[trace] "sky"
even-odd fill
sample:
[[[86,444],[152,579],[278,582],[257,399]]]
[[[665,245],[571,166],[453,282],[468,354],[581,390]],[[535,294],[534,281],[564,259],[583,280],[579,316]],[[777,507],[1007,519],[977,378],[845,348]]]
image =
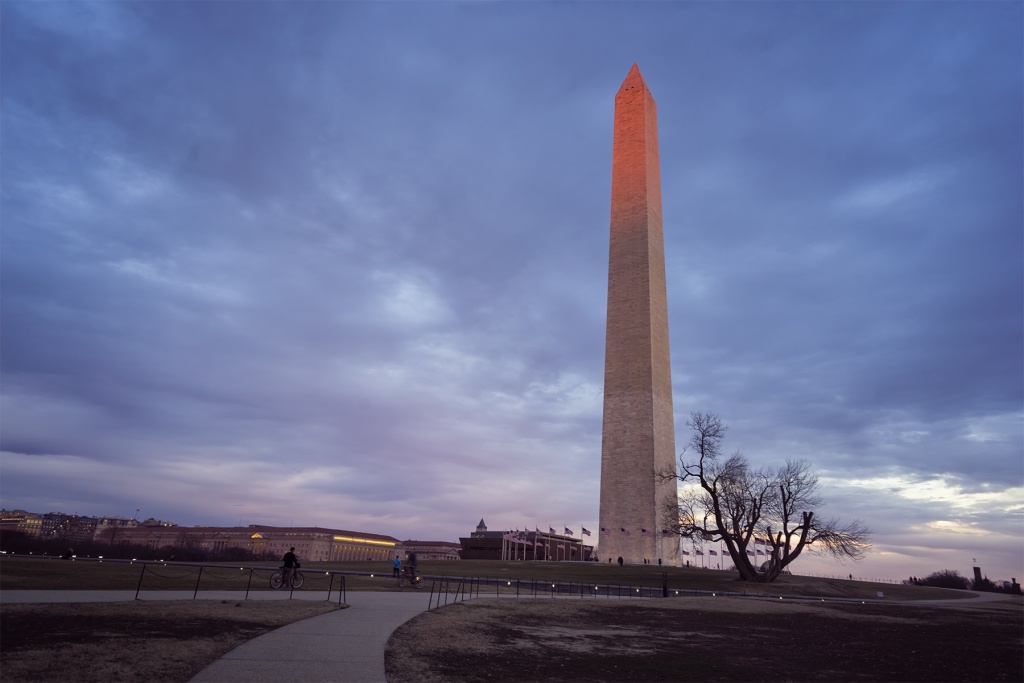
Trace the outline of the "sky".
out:
[[[677,447],[685,443],[691,411],[712,411],[730,428],[724,446],[765,467],[805,458],[821,479],[824,516],[861,521],[873,530],[873,551],[858,565],[802,556],[793,571],[897,579],[978,565],[992,579],[1024,578],[1024,7],[1018,2],[729,3],[73,2],[0,2],[0,247],[0,505],[7,509],[162,519],[180,524],[322,526],[424,540],[457,541],[484,519],[489,528],[597,528],[614,95],[635,61],[657,101]]]

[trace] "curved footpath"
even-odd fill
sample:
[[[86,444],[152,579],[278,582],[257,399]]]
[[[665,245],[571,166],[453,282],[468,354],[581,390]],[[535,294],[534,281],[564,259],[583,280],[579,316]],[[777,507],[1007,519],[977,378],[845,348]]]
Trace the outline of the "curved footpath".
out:
[[[348,591],[346,598],[347,608],[299,621],[259,636],[227,653],[196,675],[191,681],[211,683],[276,683],[282,680],[302,682],[385,683],[384,651],[389,638],[396,628],[428,608],[429,592],[392,592]],[[44,591],[10,590],[0,592],[0,602],[9,603],[130,601],[135,599],[134,591]],[[1002,601],[1006,596],[983,593],[974,598],[897,602],[885,600],[862,601],[923,606],[968,606],[972,603]],[[143,591],[139,597],[144,600],[188,600],[193,598],[193,591]],[[244,595],[237,592],[202,591],[198,599],[242,599]],[[294,593],[294,599],[325,601],[327,592],[304,591]],[[258,592],[250,594],[249,599],[283,599],[281,594]]]
[[[390,635],[399,626],[428,608],[428,595],[418,591],[414,593],[386,592],[349,592],[346,596],[347,608],[296,622],[260,636],[230,651],[198,674],[191,681],[217,683],[248,682],[259,683],[284,681],[358,683],[385,683],[384,651]]]

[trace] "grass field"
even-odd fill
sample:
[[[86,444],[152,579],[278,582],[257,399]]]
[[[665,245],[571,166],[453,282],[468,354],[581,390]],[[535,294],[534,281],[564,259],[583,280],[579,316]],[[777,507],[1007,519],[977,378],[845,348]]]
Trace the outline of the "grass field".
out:
[[[884,600],[920,600],[965,598],[974,595],[967,591],[800,576],[782,576],[772,584],[754,584],[737,580],[736,573],[696,568],[674,568],[651,566],[624,566],[590,563],[503,562],[484,561],[426,561],[419,566],[429,588],[432,577],[471,577],[502,581],[481,587],[481,593],[526,591],[530,581],[619,586],[661,588],[664,580],[670,591],[716,591],[747,594],[790,595],[876,599],[881,591]],[[28,589],[41,590],[134,590],[141,585],[142,590],[269,591],[269,577],[277,567],[276,563],[249,565],[203,565],[191,565],[0,556],[0,590]],[[304,563],[302,569],[305,579],[303,590],[338,590],[341,581],[331,572],[345,572],[345,590],[397,590],[389,567],[381,563],[354,562],[350,563]]]

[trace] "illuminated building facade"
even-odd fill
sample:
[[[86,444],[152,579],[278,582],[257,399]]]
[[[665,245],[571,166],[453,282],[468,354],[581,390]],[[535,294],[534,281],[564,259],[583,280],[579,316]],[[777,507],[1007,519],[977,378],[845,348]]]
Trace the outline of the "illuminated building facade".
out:
[[[143,526],[122,530],[119,537],[123,542],[142,545],[151,548],[191,547],[219,553],[231,548],[239,548],[254,554],[278,558],[294,546],[301,561],[324,562],[369,561],[388,562],[398,553],[403,552],[401,542],[390,536],[316,527],[278,527],[259,525],[245,527],[215,527]]]

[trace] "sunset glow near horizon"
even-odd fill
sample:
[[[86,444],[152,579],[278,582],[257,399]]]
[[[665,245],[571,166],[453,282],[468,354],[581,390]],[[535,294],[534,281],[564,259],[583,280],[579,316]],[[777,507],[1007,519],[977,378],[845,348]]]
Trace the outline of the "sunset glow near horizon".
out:
[[[765,466],[806,458],[821,478],[825,517],[862,521],[873,530],[874,550],[858,565],[801,556],[794,572],[895,579],[976,565],[992,580],[1024,579],[1024,79],[1021,3],[265,3],[6,2],[0,4],[2,262],[0,266],[0,506],[31,511],[151,517],[181,524],[315,526],[423,540],[458,540],[484,518],[490,527],[597,530],[614,97],[634,61],[657,102],[676,444],[682,450],[690,411],[713,411],[729,428],[723,448]]]

